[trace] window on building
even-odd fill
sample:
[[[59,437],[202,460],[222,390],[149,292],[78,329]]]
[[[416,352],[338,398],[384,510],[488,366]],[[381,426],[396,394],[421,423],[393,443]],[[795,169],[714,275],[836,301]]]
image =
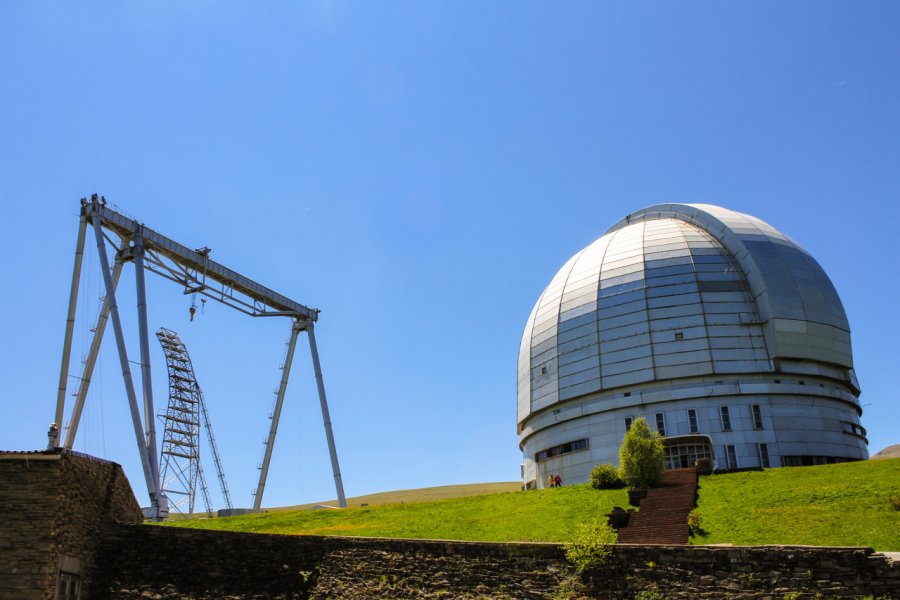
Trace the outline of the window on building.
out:
[[[80,576],[72,573],[60,572],[59,575],[57,595],[57,600],[79,600],[80,596]]]
[[[699,431],[698,423],[697,414],[695,409],[688,409],[688,413],[690,432],[693,433],[698,433]]]
[[[782,466],[808,466],[830,464],[846,462],[850,459],[843,457],[821,456],[805,455],[801,455],[799,456],[781,456],[781,462]]]
[[[711,446],[707,444],[678,444],[665,447],[666,469],[686,468],[695,466],[698,460],[705,459],[712,460]]]
[[[660,412],[655,414],[656,423],[656,427],[659,434],[664,437],[666,436],[666,432],[665,423],[664,413]]]
[[[758,443],[758,452],[759,456],[760,464],[763,468],[770,468],[770,462],[767,444],[763,443]]]
[[[625,424],[625,432],[629,431],[634,419],[630,416],[627,417],[626,416],[624,420]]]
[[[737,463],[735,446],[730,444],[725,446],[727,465],[728,469],[734,469],[738,467]]]
[[[863,427],[858,424],[851,422],[846,421],[841,422],[843,432],[862,438],[867,441],[866,438],[866,431]]]
[[[581,439],[573,441],[540,451],[535,456],[535,462],[539,462],[561,455],[580,450],[585,450],[588,446],[588,439]]]
[[[731,424],[729,410],[728,406],[720,406],[721,422],[723,431],[731,431]]]
[[[754,429],[763,429],[763,423],[761,415],[761,409],[759,404],[752,404],[751,409]]]
[[[684,339],[684,335],[683,332],[679,331],[677,332],[675,332],[675,339],[676,341],[680,341]]]

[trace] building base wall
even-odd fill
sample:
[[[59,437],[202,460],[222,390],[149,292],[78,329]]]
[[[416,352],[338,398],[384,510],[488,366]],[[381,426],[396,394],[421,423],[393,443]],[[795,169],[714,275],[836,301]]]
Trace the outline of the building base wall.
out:
[[[818,457],[821,462],[868,459],[865,430],[860,426],[858,405],[850,390],[828,379],[807,376],[776,379],[747,375],[728,380],[699,379],[674,383],[659,383],[644,387],[590,395],[561,403],[554,409],[535,414],[526,421],[522,432],[523,480],[526,487],[547,488],[549,476],[559,474],[564,483],[585,483],[594,464],[618,464],[618,451],[625,434],[627,421],[643,416],[652,431],[661,426],[666,437],[700,434],[708,435],[712,444],[713,459],[717,468],[775,467],[796,464],[796,457]],[[542,452],[558,448],[587,439],[583,448],[542,459]]]

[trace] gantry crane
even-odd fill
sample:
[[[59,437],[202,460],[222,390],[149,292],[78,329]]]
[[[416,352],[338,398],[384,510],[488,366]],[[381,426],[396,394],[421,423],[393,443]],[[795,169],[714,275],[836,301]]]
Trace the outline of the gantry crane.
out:
[[[151,504],[148,517],[154,520],[164,519],[168,513],[168,502],[161,490],[153,406],[146,293],[144,270],[155,273],[181,286],[186,294],[199,294],[254,317],[285,317],[291,319],[291,336],[279,386],[254,499],[254,509],[260,508],[297,338],[302,331],[307,333],[339,505],[346,505],[314,331],[320,310],[300,304],[210,259],[208,248],[192,250],[164,236],[108,206],[105,199],[95,194],[89,199],[82,199],[78,235],[65,331],[55,415],[50,431],[49,447],[60,446],[60,433],[65,411],[65,400],[82,262],[88,226],[93,230],[106,293],[96,325],[88,355],[84,363],[64,445],[68,449],[72,448],[107,322],[112,321],[133,426]],[[132,376],[115,290],[125,263],[133,263],[135,267],[143,408],[143,418]],[[116,250],[112,269],[107,253],[107,243]]]

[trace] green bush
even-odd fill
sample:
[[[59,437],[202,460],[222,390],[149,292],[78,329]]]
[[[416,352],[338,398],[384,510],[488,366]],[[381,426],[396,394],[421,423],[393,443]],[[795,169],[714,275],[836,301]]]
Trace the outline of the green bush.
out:
[[[634,600],[663,600],[663,596],[659,592],[655,586],[651,586],[650,588],[637,592],[634,597]]]
[[[635,419],[624,438],[619,453],[620,461],[619,474],[629,487],[638,488],[654,487],[660,483],[665,466],[664,448],[661,436],[655,431],[650,431],[644,418],[640,417]]]
[[[687,524],[689,528],[691,537],[704,534],[702,527],[701,518],[699,514],[696,510],[692,510],[688,515],[687,520]]]
[[[599,464],[594,466],[590,473],[589,478],[590,485],[594,489],[618,489],[625,486],[625,482],[620,478],[616,467],[610,464]]]
[[[608,560],[612,553],[612,548],[617,540],[617,533],[603,520],[595,520],[594,522],[580,524],[571,541],[565,544],[565,554],[568,561],[574,565],[577,571],[593,570],[602,567]]]

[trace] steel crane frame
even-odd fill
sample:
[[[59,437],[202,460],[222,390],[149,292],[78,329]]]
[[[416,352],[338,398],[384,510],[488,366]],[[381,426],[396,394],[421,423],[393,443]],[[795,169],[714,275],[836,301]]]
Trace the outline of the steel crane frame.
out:
[[[307,333],[339,505],[345,507],[346,503],[319,358],[314,329],[320,311],[300,304],[210,259],[208,249],[192,250],[164,236],[107,206],[106,199],[95,195],[82,201],[63,347],[54,423],[50,431],[49,448],[58,447],[65,410],[65,401],[81,270],[88,225],[93,229],[106,292],[75,397],[64,448],[72,448],[107,322],[111,318],[143,471],[151,503],[149,518],[156,520],[164,519],[168,511],[166,499],[161,492],[154,420],[146,294],[144,270],[155,273],[182,286],[186,294],[198,293],[254,317],[287,317],[291,319],[291,335],[256,491],[254,495],[254,509],[260,509],[295,347],[300,332]],[[123,266],[128,262],[134,262],[135,270],[143,408],[143,420],[134,385],[116,298],[116,290]],[[106,248],[107,242],[116,249],[114,263],[111,269]]]

